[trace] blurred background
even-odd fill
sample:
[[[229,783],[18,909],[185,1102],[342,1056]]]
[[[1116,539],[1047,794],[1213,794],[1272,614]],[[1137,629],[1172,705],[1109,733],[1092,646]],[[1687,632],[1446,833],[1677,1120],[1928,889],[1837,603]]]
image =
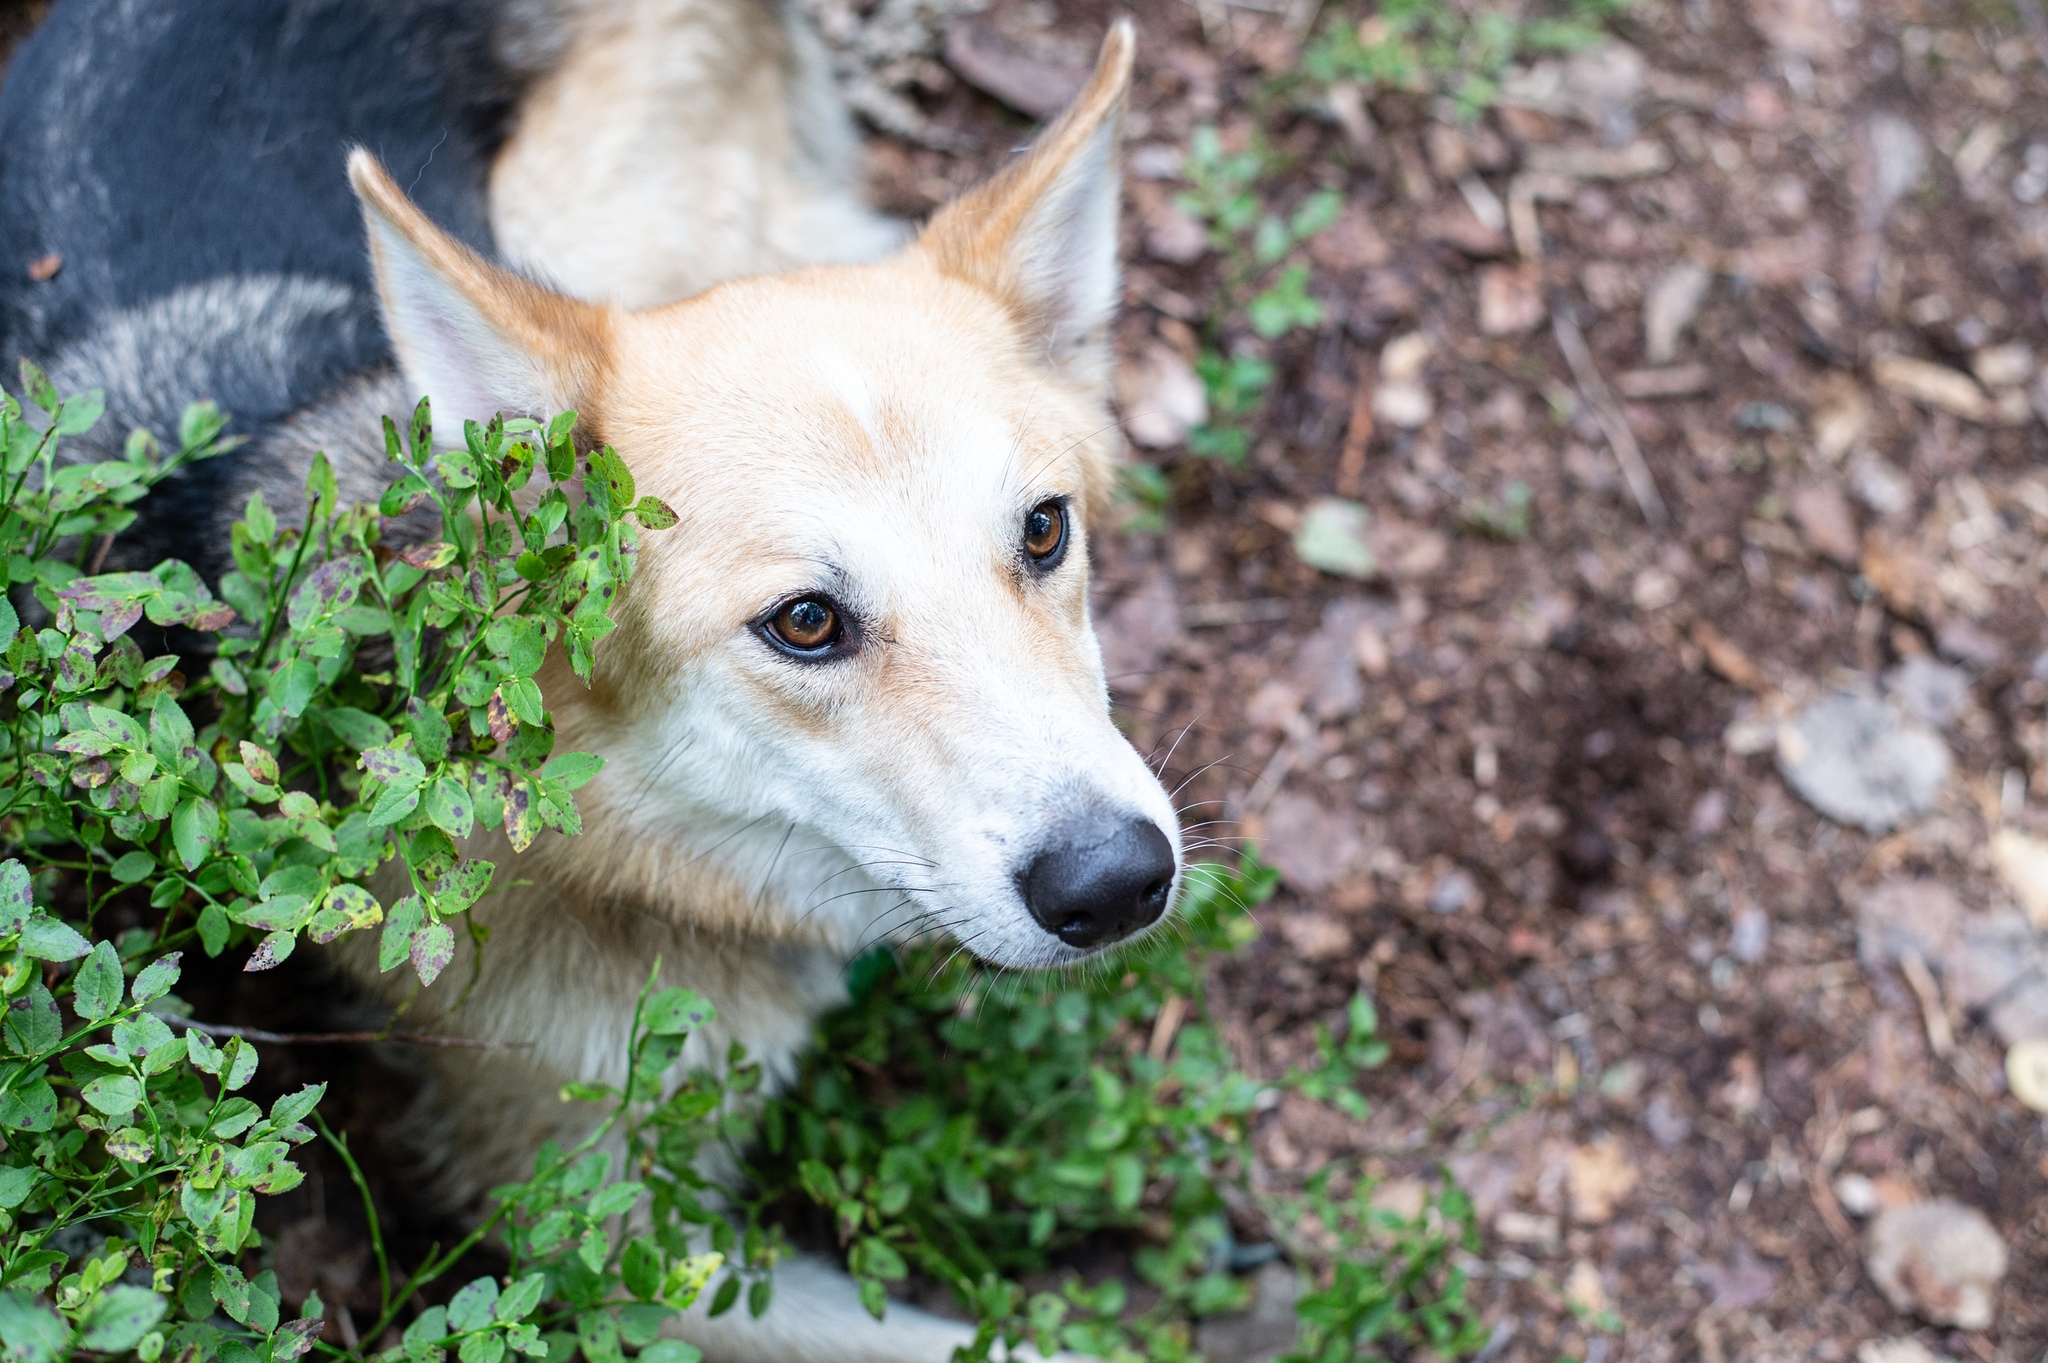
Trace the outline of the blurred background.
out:
[[[1290,1097],[1262,1119],[1260,1179],[1286,1189],[1337,1157],[1365,1157],[1391,1206],[1420,1205],[1423,1174],[1446,1162],[1474,1199],[1489,1235],[1471,1269],[1500,1360],[2041,1359],[2048,1342],[2048,508],[2048,314],[2048,27],[2037,0],[1502,0],[1139,0],[1118,394],[1133,452],[1124,503],[1098,535],[1098,616],[1116,700],[1139,747],[1159,754],[1199,835],[1252,843],[1284,876],[1259,945],[1228,966],[1214,998],[1240,1063],[1259,1076],[1283,1073],[1362,985],[1376,998],[1394,1058],[1368,1081],[1373,1116],[1359,1123]],[[1093,1],[805,0],[867,125],[874,201],[913,218],[987,174],[1078,88],[1115,5]],[[1282,1269],[1256,1311],[1203,1327],[1212,1360],[1267,1359],[1294,1340]],[[46,5],[0,4],[0,46],[26,32]]]

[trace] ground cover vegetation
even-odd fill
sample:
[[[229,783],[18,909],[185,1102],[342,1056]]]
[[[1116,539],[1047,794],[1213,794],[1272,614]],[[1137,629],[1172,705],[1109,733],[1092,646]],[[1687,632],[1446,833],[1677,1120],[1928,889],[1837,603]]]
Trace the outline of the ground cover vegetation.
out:
[[[573,419],[496,421],[438,441],[424,402],[405,431],[385,423],[393,480],[376,507],[342,506],[324,456],[312,461],[301,515],[283,521],[258,492],[233,528],[233,568],[213,587],[176,560],[141,571],[93,571],[157,483],[233,447],[220,412],[189,408],[172,450],[139,431],[117,461],[67,462],[61,447],[100,419],[97,394],[62,397],[33,366],[0,406],[1,550],[23,610],[5,606],[6,674],[0,676],[0,987],[8,1001],[0,1082],[0,1344],[24,1363],[93,1355],[280,1363],[307,1355],[498,1363],[508,1356],[686,1363],[696,1354],[660,1326],[708,1290],[712,1312],[774,1310],[768,1270],[789,1247],[781,1223],[814,1207],[878,1317],[893,1286],[918,1273],[980,1322],[975,1360],[1024,1341],[1116,1359],[1187,1360],[1196,1319],[1241,1305],[1229,1211],[1256,1205],[1245,1144],[1252,1115],[1276,1093],[1235,1069],[1205,1018],[1210,958],[1244,947],[1275,876],[1254,859],[1195,867],[1177,935],[1128,959],[1064,979],[989,979],[946,947],[874,954],[855,964],[855,994],[793,1092],[759,1101],[759,1070],[737,1051],[719,1073],[672,1074],[684,1040],[711,1012],[688,990],[648,990],[637,1013],[624,1086],[573,1085],[561,1099],[591,1105],[591,1134],[573,1149],[542,1149],[530,1181],[494,1191],[488,1219],[416,1264],[392,1262],[364,1173],[309,1084],[263,1107],[246,1096],[261,1059],[250,1038],[196,1019],[176,989],[193,952],[273,970],[309,940],[375,933],[379,965],[445,990],[458,931],[491,948],[468,912],[502,869],[458,850],[474,829],[502,827],[516,852],[544,832],[578,833],[574,794],[602,765],[591,755],[558,751],[535,675],[548,648],[561,648],[585,681],[642,538],[676,522],[609,449],[577,454]],[[1410,1216],[1368,1207],[1371,1180],[1335,1170],[1284,1222],[1323,1230],[1283,1245],[1313,1281],[1302,1303],[1301,1359],[1339,1363],[1391,1343],[1469,1349],[1478,1331],[1450,1254],[1472,1236],[1469,1209],[1453,1189]],[[378,1307],[352,1344],[336,1343],[317,1292],[287,1304],[255,1226],[258,1199],[298,1187],[304,1146],[327,1142],[362,1194],[376,1260]],[[1358,1114],[1357,1076],[1385,1059],[1371,1002],[1361,995],[1309,1065],[1281,1085]],[[1133,1280],[1060,1271],[1061,1252],[1105,1237],[1128,1246]],[[697,1167],[718,1144],[748,1171],[736,1203],[711,1194]],[[501,1267],[452,1291],[450,1270],[479,1248]],[[523,512],[513,495],[537,479],[548,489]]]

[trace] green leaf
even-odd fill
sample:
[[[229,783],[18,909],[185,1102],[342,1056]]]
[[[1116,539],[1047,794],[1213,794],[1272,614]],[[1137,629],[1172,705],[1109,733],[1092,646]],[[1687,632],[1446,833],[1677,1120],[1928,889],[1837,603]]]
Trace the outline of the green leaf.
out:
[[[428,816],[436,826],[456,838],[467,837],[474,827],[474,807],[465,784],[458,776],[450,774],[436,778],[426,790],[423,803]]]
[[[389,724],[379,717],[352,707],[336,707],[323,711],[322,716],[338,737],[351,748],[360,751],[387,745],[392,741],[393,732]]]
[[[123,884],[135,884],[145,879],[155,871],[157,864],[155,858],[145,851],[138,849],[124,854],[114,862],[109,871],[114,880]]]
[[[594,754],[578,752],[570,752],[551,758],[541,769],[542,778],[570,792],[579,789],[601,771],[604,765],[604,759]]]
[[[684,1341],[669,1339],[660,1339],[643,1348],[637,1356],[641,1363],[702,1363],[703,1356],[700,1350]]]
[[[30,1292],[18,1289],[0,1292],[0,1340],[4,1340],[10,1358],[23,1363],[50,1363],[63,1352],[70,1337],[70,1328],[50,1307],[38,1304]]]
[[[513,1324],[523,1320],[539,1306],[546,1284],[546,1274],[532,1272],[509,1285],[498,1298],[494,1307],[494,1317],[500,1324]]]
[[[642,1024],[651,1034],[663,1036],[681,1035],[701,1028],[715,1017],[715,1008],[691,990],[678,988],[660,991],[650,998],[642,1011]]]
[[[463,1333],[480,1329],[492,1322],[499,1295],[496,1279],[486,1276],[473,1280],[457,1292],[448,1305],[447,1326],[452,1333]]]
[[[42,1177],[42,1171],[33,1165],[0,1167],[0,1208],[11,1210],[19,1208]]]
[[[0,1096],[0,1127],[12,1131],[40,1132],[49,1130],[55,1121],[58,1110],[56,1096],[46,1079],[37,1078],[30,1080],[17,1080],[5,1094]]]
[[[80,1342],[84,1349],[115,1353],[131,1350],[167,1313],[169,1304],[166,1298],[144,1287],[128,1284],[117,1284],[106,1288],[94,1299],[82,1322],[86,1330]]]
[[[976,1217],[987,1216],[991,1209],[991,1197],[988,1184],[966,1167],[957,1163],[949,1163],[941,1169],[941,1182],[946,1199],[964,1214]]]
[[[12,858],[0,863],[0,934],[17,931],[33,914],[32,886],[28,872],[20,861]]]
[[[361,755],[360,763],[364,770],[384,784],[388,791],[399,793],[414,791],[426,778],[426,769],[421,760],[410,751],[397,747],[381,747],[364,750]]]
[[[25,955],[37,959],[57,962],[72,960],[85,955],[92,949],[91,943],[69,925],[51,917],[37,916],[21,928],[20,949]]]
[[[632,509],[633,513],[643,527],[650,530],[660,530],[670,528],[679,523],[679,515],[665,501],[650,495],[639,497]]]
[[[545,715],[541,693],[537,684],[530,677],[512,677],[505,680],[499,689],[510,712],[524,725],[538,726],[544,723]]]
[[[114,1122],[123,1121],[142,1101],[142,1090],[138,1081],[129,1075],[104,1075],[87,1083],[80,1093],[87,1104]]]
[[[869,1314],[878,1321],[884,1318],[888,1302],[885,1286],[879,1279],[870,1278],[860,1282],[859,1293],[860,1301]]]
[[[130,989],[131,997],[136,1004],[146,1004],[166,994],[180,980],[182,952],[173,952],[151,963],[137,975]]]
[[[98,422],[106,407],[102,390],[94,389],[64,400],[52,425],[59,436],[74,436],[86,433]]]
[[[445,923],[429,923],[414,934],[409,945],[409,957],[422,985],[431,985],[452,961],[454,950],[453,931]]]
[[[91,951],[74,976],[74,1009],[87,1021],[97,1022],[109,1016],[120,1004],[123,993],[124,979],[118,954],[110,941],[101,941]]]
[[[174,845],[186,871],[196,870],[211,855],[219,836],[221,823],[218,810],[211,800],[201,797],[188,797],[180,803],[172,815],[171,822]]]

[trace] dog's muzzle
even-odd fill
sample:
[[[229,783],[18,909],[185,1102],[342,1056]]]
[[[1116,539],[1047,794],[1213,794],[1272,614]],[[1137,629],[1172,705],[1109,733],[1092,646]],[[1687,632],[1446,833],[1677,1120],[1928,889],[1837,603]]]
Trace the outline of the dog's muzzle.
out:
[[[1093,949],[1121,940],[1156,922],[1166,908],[1176,866],[1170,840],[1151,819],[1118,814],[1084,824],[1035,856],[1018,874],[1018,887],[1033,918],[1047,931],[1072,948]]]

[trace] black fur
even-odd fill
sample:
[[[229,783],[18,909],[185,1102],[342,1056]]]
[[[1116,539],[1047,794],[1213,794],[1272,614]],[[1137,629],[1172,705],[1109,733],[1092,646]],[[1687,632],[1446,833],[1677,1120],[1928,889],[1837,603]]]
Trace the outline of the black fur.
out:
[[[344,173],[348,145],[367,145],[434,220],[488,255],[486,179],[523,77],[502,58],[504,4],[483,0],[61,0],[16,55],[0,88],[0,356],[34,358],[67,385],[107,387],[110,413],[95,444],[115,445],[134,424],[168,435],[184,402],[210,397],[234,418],[233,429],[256,437],[390,356],[376,313],[360,215]],[[201,466],[148,500],[158,534],[130,532],[135,541],[160,540],[163,528],[216,523],[219,502],[243,480],[233,456]],[[31,280],[29,263],[54,252],[63,264],[52,280]]]

